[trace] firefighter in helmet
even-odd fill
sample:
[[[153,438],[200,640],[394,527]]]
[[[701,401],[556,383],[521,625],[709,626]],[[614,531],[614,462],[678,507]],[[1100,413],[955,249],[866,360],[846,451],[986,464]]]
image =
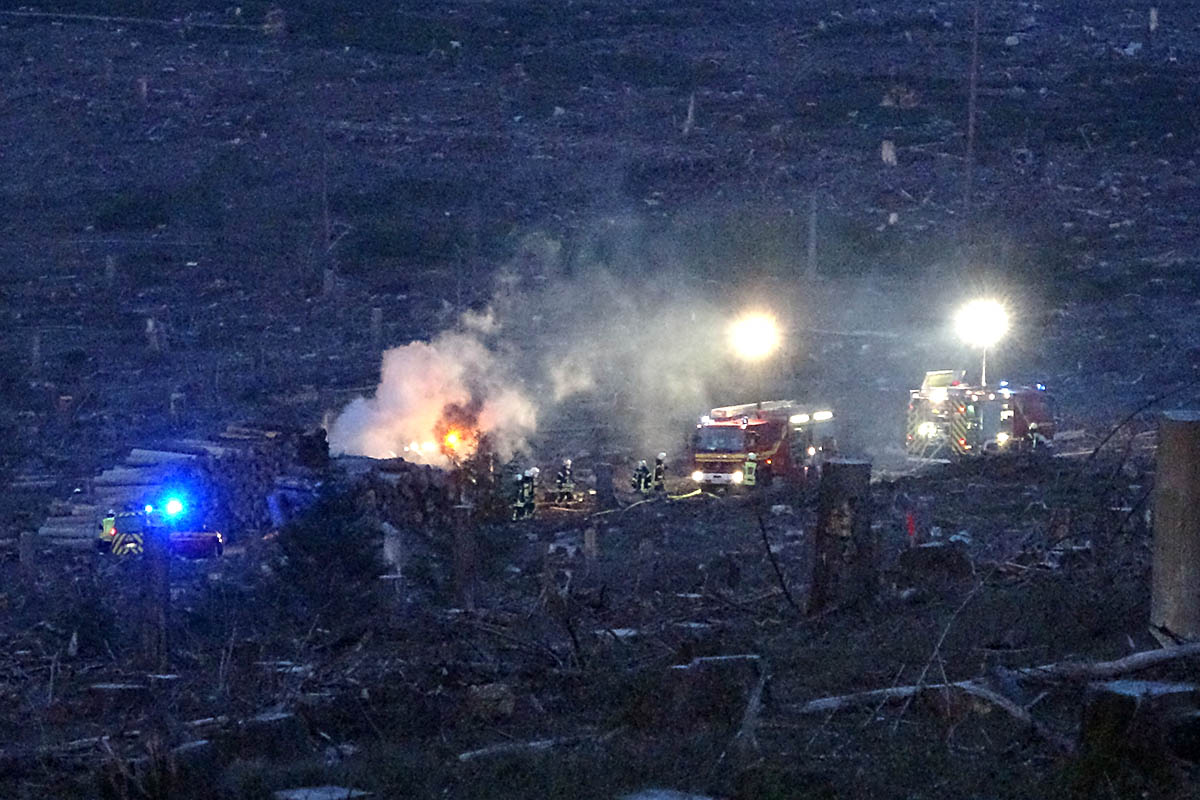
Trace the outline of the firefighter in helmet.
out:
[[[524,474],[519,471],[513,475],[511,513],[511,521],[517,521],[523,517],[524,513]]]
[[[743,467],[743,478],[742,485],[748,487],[754,487],[757,483],[757,453],[751,452],[747,455],[747,459]]]
[[[1049,444],[1049,440],[1041,432],[1037,422],[1030,422],[1028,426],[1028,438],[1030,448],[1034,450],[1043,449]]]
[[[657,454],[653,468],[651,489],[654,493],[659,494],[665,493],[665,466],[666,452],[661,452]]]
[[[651,484],[651,472],[645,460],[640,460],[632,475],[631,482],[632,488],[640,494],[645,495],[649,493]]]
[[[524,473],[522,486],[523,492],[523,518],[533,518],[536,506],[536,486],[537,478],[540,473],[540,469],[536,467],[532,467]]]
[[[556,491],[555,500],[559,503],[569,503],[573,500],[574,490],[572,460],[568,458],[563,460],[562,464],[555,477],[555,485]]]

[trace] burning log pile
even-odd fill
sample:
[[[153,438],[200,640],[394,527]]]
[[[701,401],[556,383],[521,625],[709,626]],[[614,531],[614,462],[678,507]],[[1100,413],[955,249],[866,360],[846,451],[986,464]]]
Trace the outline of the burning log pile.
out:
[[[367,474],[356,484],[354,492],[358,504],[364,512],[376,515],[379,520],[400,528],[421,529],[449,527],[454,501],[450,477],[446,472],[427,465],[413,464],[399,459],[377,462],[377,467]]]

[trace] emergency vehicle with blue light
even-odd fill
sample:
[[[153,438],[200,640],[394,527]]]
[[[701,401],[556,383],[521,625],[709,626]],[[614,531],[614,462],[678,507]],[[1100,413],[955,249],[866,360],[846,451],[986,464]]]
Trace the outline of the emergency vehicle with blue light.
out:
[[[187,558],[217,557],[223,554],[225,541],[222,533],[197,523],[198,512],[179,493],[170,493],[157,504],[149,503],[140,508],[133,508],[107,514],[101,521],[96,546],[98,551],[120,556],[139,555],[144,551],[144,536],[167,534],[171,553]]]

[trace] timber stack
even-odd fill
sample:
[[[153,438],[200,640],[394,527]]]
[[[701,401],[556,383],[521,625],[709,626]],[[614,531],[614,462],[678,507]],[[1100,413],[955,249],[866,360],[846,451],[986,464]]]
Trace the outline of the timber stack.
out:
[[[352,493],[364,513],[399,528],[414,530],[451,526],[454,501],[453,481],[443,470],[398,459],[380,460],[358,457],[330,458],[324,430],[304,431],[238,424],[209,439],[180,439],[132,449],[120,464],[102,472],[65,501],[55,502],[36,536],[39,544],[83,550],[94,546],[100,520],[107,511],[142,507],[173,491],[186,492],[205,527],[223,532],[229,542],[248,534],[277,530],[316,499],[320,488],[331,482]]]

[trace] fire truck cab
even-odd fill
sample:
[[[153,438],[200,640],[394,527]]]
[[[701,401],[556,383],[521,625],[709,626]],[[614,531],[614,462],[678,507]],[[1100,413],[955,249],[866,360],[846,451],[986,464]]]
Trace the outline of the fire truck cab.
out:
[[[993,386],[972,386],[962,382],[962,374],[950,369],[927,372],[920,388],[911,390],[908,405],[905,447],[909,456],[936,459],[953,459],[976,455],[1020,451],[1048,446],[1054,435],[1053,401],[1042,384],[1015,386],[1004,380]]]
[[[757,460],[757,485],[766,486],[775,478],[801,482],[813,477],[820,463],[836,451],[835,422],[833,412],[823,407],[803,405],[795,401],[767,401],[714,408],[700,419],[692,435],[689,448],[693,481],[703,488],[738,486],[745,478],[745,463],[753,452]]]

